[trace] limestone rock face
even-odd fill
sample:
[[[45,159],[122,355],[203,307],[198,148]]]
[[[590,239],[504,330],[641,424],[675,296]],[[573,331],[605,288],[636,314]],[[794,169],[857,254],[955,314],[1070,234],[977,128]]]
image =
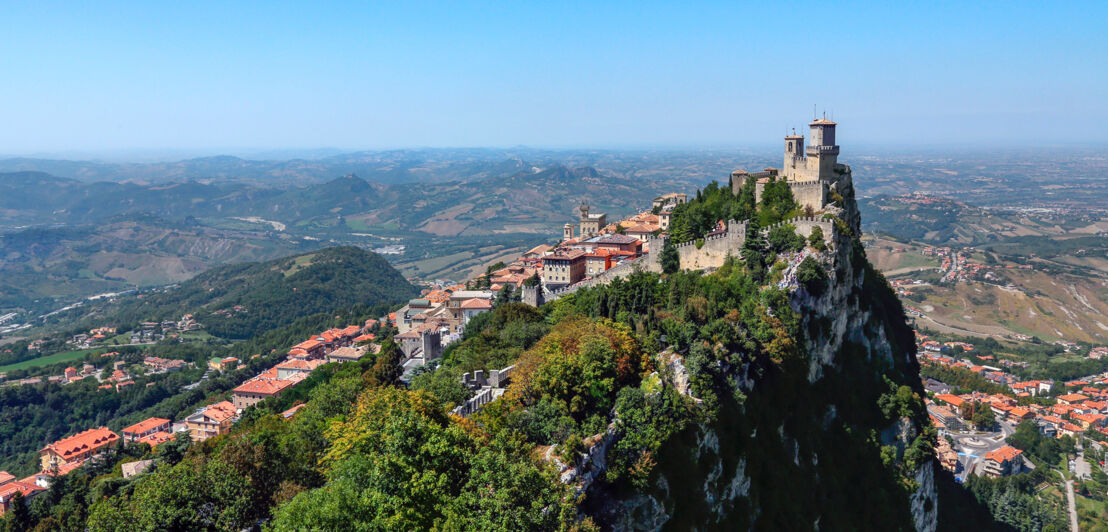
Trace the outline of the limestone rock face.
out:
[[[828,287],[819,298],[794,285],[790,294],[790,305],[801,318],[808,376],[797,389],[781,390],[746,362],[727,369],[741,397],[723,399],[713,422],[695,426],[663,446],[649,489],[629,494],[597,481],[588,485],[585,510],[604,528],[621,531],[781,529],[874,529],[935,531],[937,508],[934,462],[926,462],[911,475],[913,488],[850,485],[855,467],[881,479],[882,459],[858,451],[864,436],[845,442],[844,434],[871,433],[880,443],[902,454],[923,428],[907,417],[890,423],[872,421],[881,417],[875,396],[888,388],[886,375],[895,375],[920,393],[918,370],[911,334],[902,316],[889,311],[895,296],[868,264],[856,238],[859,220],[851,186],[847,188],[835,240],[826,252],[815,254],[828,273]],[[689,396],[689,377],[680,354],[665,351],[655,358],[668,383]],[[887,507],[888,515],[871,522],[871,506]]]

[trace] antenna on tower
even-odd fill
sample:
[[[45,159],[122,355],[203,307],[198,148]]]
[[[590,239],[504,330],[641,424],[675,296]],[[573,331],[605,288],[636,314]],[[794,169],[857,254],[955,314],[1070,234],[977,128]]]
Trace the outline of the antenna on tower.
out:
[[[813,104],[813,119],[814,121],[817,117],[817,104]]]

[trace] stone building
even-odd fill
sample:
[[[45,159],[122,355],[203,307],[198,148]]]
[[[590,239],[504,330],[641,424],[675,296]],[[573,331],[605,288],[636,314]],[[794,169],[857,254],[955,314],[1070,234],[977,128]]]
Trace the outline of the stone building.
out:
[[[683,193],[669,193],[656,197],[653,201],[652,206],[656,209],[660,209],[668,205],[673,206],[679,205],[687,202],[687,194]]]
[[[584,239],[595,235],[599,233],[601,229],[607,225],[606,218],[606,214],[600,213],[589,213],[590,206],[586,204],[582,204],[579,208],[580,212],[579,227],[580,225],[580,238]]]
[[[835,193],[840,194],[852,185],[849,167],[836,162],[841,148],[836,143],[836,123],[823,117],[810,122],[809,145],[805,146],[805,138],[801,135],[792,134],[785,137],[783,168],[770,168],[752,174],[740,169],[732,173],[732,189],[736,194],[749,177],[757,179],[756,199],[760,201],[765,184],[771,179],[783,179],[787,181],[797,202],[804,207],[809,207],[814,211],[822,211],[831,201]]]
[[[586,267],[586,252],[581,250],[561,250],[543,258],[542,279],[547,288],[552,289],[562,288],[577,282],[585,277]]]

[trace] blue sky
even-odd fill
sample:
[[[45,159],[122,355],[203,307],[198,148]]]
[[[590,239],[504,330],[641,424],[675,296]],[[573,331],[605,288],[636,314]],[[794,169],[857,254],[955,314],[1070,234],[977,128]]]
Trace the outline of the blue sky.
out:
[[[1108,3],[1102,2],[951,2],[940,7],[907,2],[633,3],[460,2],[316,3],[243,2],[3,3],[0,16],[0,153],[103,152],[140,149],[221,152],[249,149],[334,147],[344,149],[456,146],[615,147],[737,147],[775,143],[788,127],[803,126],[816,104],[840,121],[840,141],[871,145],[1015,145],[1108,143]]]

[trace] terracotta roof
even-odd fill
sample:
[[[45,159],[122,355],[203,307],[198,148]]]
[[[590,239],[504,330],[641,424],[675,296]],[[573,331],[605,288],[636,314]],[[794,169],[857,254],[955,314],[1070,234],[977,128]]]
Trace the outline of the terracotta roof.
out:
[[[305,370],[310,371],[314,370],[320,364],[313,364],[304,360],[295,359],[280,364],[276,366],[279,369]]]
[[[31,495],[38,491],[42,491],[46,489],[36,484],[22,481],[13,481],[0,486],[0,499],[7,501],[17,493],[22,493],[26,497]]]
[[[296,348],[302,349],[308,351],[312,349],[323,345],[322,343],[313,339],[310,339],[293,346],[294,350]]]
[[[201,414],[214,420],[214,421],[221,422],[236,416],[236,410],[233,404],[229,401],[221,401],[221,402],[210,405],[201,412]]]
[[[125,433],[140,434],[164,425],[170,424],[172,420],[152,417],[123,429],[122,432]]]
[[[306,404],[299,404],[281,413],[282,419],[289,419],[293,417],[299,410],[306,406]]]
[[[561,250],[557,250],[554,254],[545,256],[543,261],[560,260],[572,260],[582,256],[586,253],[582,250],[574,249],[569,251]]]
[[[354,359],[360,358],[364,355],[364,351],[360,351],[357,349],[350,347],[343,347],[332,352],[329,356],[333,358]]]
[[[266,395],[273,395],[294,384],[290,381],[264,378],[256,378],[247,381],[233,390],[234,393],[248,393]]]
[[[159,431],[143,437],[137,440],[138,442],[147,444],[154,448],[161,444],[173,439],[173,437],[170,433],[163,431]]]
[[[640,224],[625,230],[626,233],[651,233],[659,228],[655,225],[645,224]]]
[[[51,451],[65,459],[90,449],[98,449],[119,440],[119,436],[106,427],[92,428],[48,445],[41,451]]]
[[[346,336],[356,336],[361,332],[361,328],[355,325],[350,325],[343,329],[342,328],[342,333]]]
[[[15,476],[10,474],[6,471],[0,471],[0,485],[2,485],[15,480]]]
[[[1058,400],[1072,403],[1085,401],[1089,399],[1087,396],[1080,394],[1073,393],[1075,394],[1068,394],[1062,395],[1057,398]]]
[[[955,395],[949,394],[940,394],[935,396],[937,400],[938,399],[954,406],[960,406],[966,402],[959,397]]]
[[[365,334],[354,338],[354,342],[357,343],[367,341],[371,341],[376,339],[376,335],[371,333]]]
[[[993,460],[1001,463],[1010,461],[1021,455],[1022,451],[1013,447],[1006,445],[990,452],[986,454],[985,460]]]
[[[475,298],[464,301],[462,304],[461,302],[460,308],[465,309],[491,309],[492,305],[491,301],[481,298]]]

